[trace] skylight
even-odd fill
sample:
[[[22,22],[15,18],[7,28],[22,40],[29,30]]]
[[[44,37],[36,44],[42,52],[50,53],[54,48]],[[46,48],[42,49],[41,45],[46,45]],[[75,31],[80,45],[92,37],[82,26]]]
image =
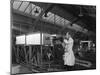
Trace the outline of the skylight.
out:
[[[18,8],[21,4],[23,2],[19,1],[14,1],[13,6],[14,9],[18,9]]]
[[[19,9],[20,11],[24,11],[27,6],[28,6],[29,2],[23,2]]]

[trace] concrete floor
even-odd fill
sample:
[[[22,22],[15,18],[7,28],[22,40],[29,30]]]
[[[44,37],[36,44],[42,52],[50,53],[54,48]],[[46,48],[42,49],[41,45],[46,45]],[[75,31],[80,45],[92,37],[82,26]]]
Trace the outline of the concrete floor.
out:
[[[30,66],[28,67],[24,66],[25,64],[24,65],[14,64],[12,66],[12,72],[10,73],[15,74],[24,74],[39,73],[52,72],[56,72],[67,71],[67,69],[63,69],[61,65],[62,64],[56,63],[53,61],[52,63],[48,62],[42,62],[44,63],[41,68],[39,67],[34,66]],[[75,56],[77,57],[75,66],[74,67],[72,71],[81,70],[85,70],[96,69],[96,60],[95,56],[96,58],[95,54],[91,53],[89,53],[84,56],[86,57],[81,57]],[[57,61],[55,62],[59,62],[61,61]],[[84,64],[85,63],[87,64]]]
[[[44,64],[43,67],[39,68],[40,67],[37,68],[33,66],[33,68],[29,68],[25,66],[21,65],[13,65],[12,68],[12,74],[25,74],[38,73],[52,72],[58,72],[67,71],[67,69],[63,69],[61,65],[59,64],[55,64],[47,65],[49,64]],[[74,69],[73,67],[72,71],[81,70],[86,70],[93,69],[79,64],[75,64]]]
[[[32,73],[32,71],[28,68],[24,66],[20,65],[16,64],[18,65],[12,65],[11,75],[12,74],[21,74],[28,73]]]

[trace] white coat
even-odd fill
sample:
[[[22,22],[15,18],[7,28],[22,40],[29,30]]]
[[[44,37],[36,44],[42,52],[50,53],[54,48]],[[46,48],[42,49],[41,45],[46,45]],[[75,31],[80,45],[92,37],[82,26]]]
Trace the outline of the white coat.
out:
[[[64,65],[73,66],[74,66],[75,62],[75,57],[72,49],[73,47],[73,43],[74,41],[70,36],[69,40],[65,39],[64,38],[65,48],[64,52],[65,50],[65,52],[63,56],[64,64]]]

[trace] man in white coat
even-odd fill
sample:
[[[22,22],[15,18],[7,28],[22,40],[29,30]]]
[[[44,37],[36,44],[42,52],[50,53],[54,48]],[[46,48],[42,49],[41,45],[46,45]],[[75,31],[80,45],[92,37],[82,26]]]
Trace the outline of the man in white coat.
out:
[[[64,40],[63,45],[64,43],[64,53],[63,57],[64,63],[64,67],[68,70],[72,70],[72,69],[75,64],[75,58],[72,48],[73,50],[73,45],[74,41],[69,33],[70,32],[67,32],[65,37]]]

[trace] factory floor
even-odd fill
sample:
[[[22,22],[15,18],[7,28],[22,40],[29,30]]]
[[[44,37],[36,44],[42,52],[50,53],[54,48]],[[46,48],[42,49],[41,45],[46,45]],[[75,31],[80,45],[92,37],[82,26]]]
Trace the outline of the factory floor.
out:
[[[23,74],[26,73],[24,74],[32,73],[32,71],[28,68],[24,66],[17,64],[16,64],[12,65],[11,75],[12,73],[12,75],[15,74]]]
[[[55,72],[63,72],[68,70],[61,67],[63,66],[59,63],[56,62],[61,62],[59,60],[57,61],[54,62],[54,61],[49,62],[51,61],[47,62],[43,62],[42,66],[38,66],[25,64],[14,64],[16,63],[12,64],[12,72],[10,73],[15,74],[23,74],[24,72],[24,74],[39,73]],[[77,69],[77,71],[81,70],[85,70],[96,69],[96,58],[95,53],[91,53],[93,52],[86,54],[85,53],[85,57],[80,57],[76,55],[75,58],[76,56],[76,63],[72,70],[72,71],[76,71]]]
[[[36,68],[35,66],[31,66],[30,68],[25,65],[21,65],[17,64],[12,66],[12,74],[25,74],[38,73],[52,72],[62,72],[67,71],[67,69],[63,69],[61,65],[59,64],[53,64],[55,63],[50,64],[46,63],[48,64],[43,64],[42,67],[38,67]],[[76,64],[75,65],[72,70],[73,71],[80,70],[84,70],[95,69],[93,68],[89,68],[82,65]]]

